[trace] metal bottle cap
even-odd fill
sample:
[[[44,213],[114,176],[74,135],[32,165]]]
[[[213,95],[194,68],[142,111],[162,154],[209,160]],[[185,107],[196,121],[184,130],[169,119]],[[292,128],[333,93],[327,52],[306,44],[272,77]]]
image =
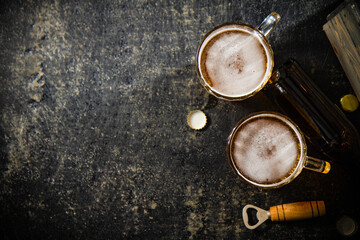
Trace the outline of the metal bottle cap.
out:
[[[356,111],[359,106],[359,102],[355,95],[350,94],[346,94],[348,95],[343,96],[340,100],[341,107],[346,111],[351,112]]]
[[[206,125],[207,121],[207,117],[206,117],[205,113],[200,110],[196,110],[190,112],[187,117],[187,122],[188,124],[192,129],[199,130],[203,129]]]
[[[350,217],[345,215],[346,216],[341,217],[337,222],[336,227],[339,232],[340,233],[345,236],[350,236],[354,235],[357,231],[358,227],[358,225],[356,221]]]

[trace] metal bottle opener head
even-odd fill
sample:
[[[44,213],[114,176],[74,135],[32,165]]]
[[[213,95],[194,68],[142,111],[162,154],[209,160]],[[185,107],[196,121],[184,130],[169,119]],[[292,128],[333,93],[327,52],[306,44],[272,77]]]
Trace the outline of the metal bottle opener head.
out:
[[[262,209],[253,205],[249,204],[243,208],[243,210],[242,215],[245,226],[249,229],[254,229],[256,228],[268,219],[270,218],[270,212]],[[252,225],[251,226],[249,222],[248,209],[253,209],[257,211],[256,214],[257,219],[258,221],[256,224]]]

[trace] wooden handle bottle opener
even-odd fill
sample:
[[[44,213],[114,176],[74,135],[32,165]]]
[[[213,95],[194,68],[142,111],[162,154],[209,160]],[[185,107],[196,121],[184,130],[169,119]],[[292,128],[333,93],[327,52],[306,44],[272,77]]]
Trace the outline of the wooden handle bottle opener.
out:
[[[254,229],[270,218],[272,222],[273,221],[289,221],[306,219],[313,218],[325,215],[326,211],[324,201],[307,201],[303,202],[300,202],[284,204],[270,207],[269,212],[253,205],[247,204],[243,209],[243,214],[242,212],[244,222],[246,227],[250,229]],[[252,209],[257,210],[256,217],[258,221],[255,225],[250,225],[249,222],[248,209]]]

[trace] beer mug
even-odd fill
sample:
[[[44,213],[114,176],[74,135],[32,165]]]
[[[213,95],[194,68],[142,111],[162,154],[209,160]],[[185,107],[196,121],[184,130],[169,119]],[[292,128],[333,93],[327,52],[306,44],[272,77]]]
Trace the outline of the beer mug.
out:
[[[328,173],[330,170],[330,164],[326,161],[307,156],[307,148],[304,136],[297,125],[286,116],[275,112],[261,112],[252,114],[241,120],[233,130],[228,139],[227,152],[229,162],[236,174],[246,182],[257,187],[270,189],[280,187],[289,183],[299,175],[303,168],[309,169],[321,173]]]
[[[274,58],[272,49],[266,37],[272,30],[280,19],[280,16],[276,13],[270,13],[257,28],[251,26],[243,23],[227,23],[216,27],[207,34],[202,41],[198,49],[196,58],[197,70],[200,80],[202,84],[208,92],[221,99],[232,101],[245,99],[254,95],[263,88],[271,76],[274,63]]]

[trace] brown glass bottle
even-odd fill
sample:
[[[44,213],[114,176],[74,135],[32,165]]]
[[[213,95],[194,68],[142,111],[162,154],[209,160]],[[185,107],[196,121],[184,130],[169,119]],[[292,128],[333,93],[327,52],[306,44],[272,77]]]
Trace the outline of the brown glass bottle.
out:
[[[290,59],[275,72],[274,72],[265,90],[266,93],[271,95],[275,102],[288,117],[289,117],[299,126],[306,136],[308,141],[333,161],[341,163],[345,162],[352,167],[356,167],[360,170],[360,138],[357,130],[338,107],[333,104],[319,88],[315,85],[311,79],[294,59]]]

